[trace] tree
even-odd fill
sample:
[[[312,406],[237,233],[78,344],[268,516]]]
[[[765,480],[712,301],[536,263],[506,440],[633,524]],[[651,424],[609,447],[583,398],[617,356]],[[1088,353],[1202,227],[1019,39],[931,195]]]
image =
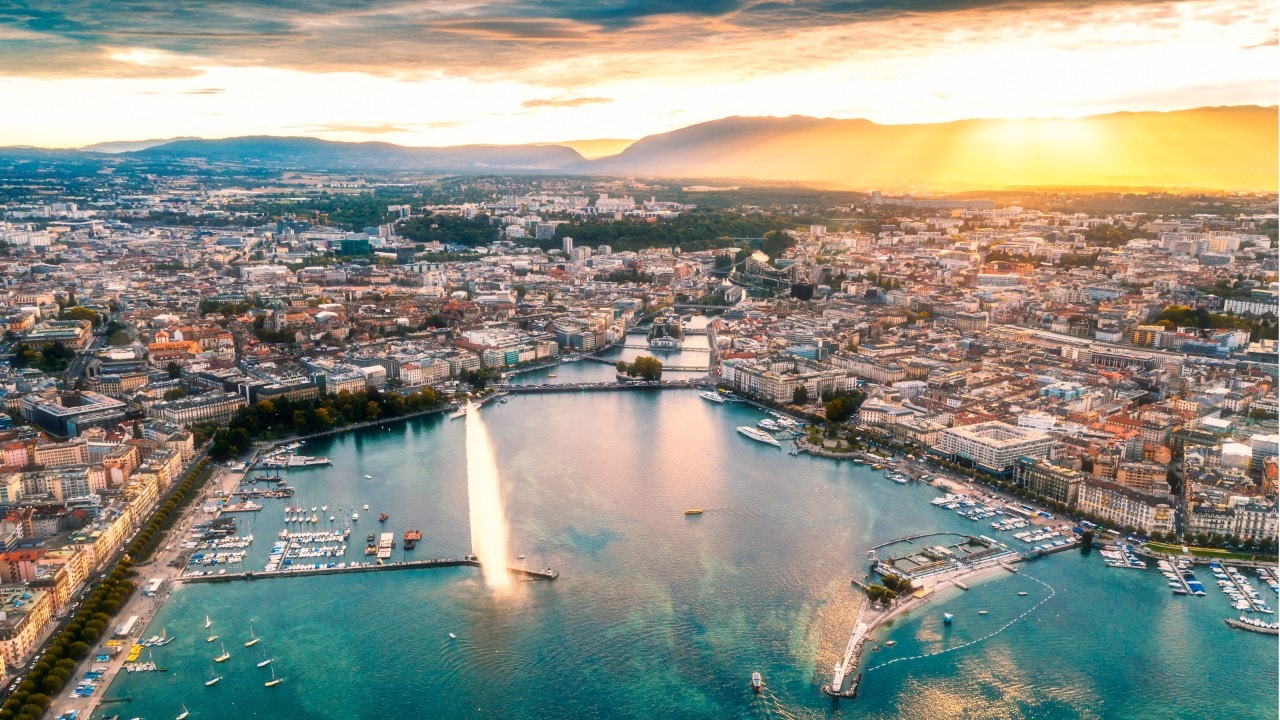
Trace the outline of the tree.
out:
[[[60,313],[59,320],[86,320],[90,322],[95,326],[99,324],[101,318],[97,312],[89,308],[78,306],[73,306],[65,309]]]
[[[804,405],[808,403],[809,399],[809,392],[807,386],[798,385],[793,392],[792,403],[796,405]]]
[[[166,365],[165,369],[170,379],[177,380],[181,378],[181,366],[175,361],[171,361]]]
[[[177,388],[172,388],[166,391],[163,395],[163,400],[167,402],[181,399],[188,396],[186,389],[179,387]]]
[[[837,397],[824,404],[824,414],[828,421],[835,423],[841,423],[845,422],[855,414],[857,408],[842,397]]]
[[[638,377],[647,381],[655,381],[660,380],[662,374],[663,366],[661,362],[652,356],[641,356],[631,363],[619,362],[616,366],[620,372],[632,377]]]
[[[114,346],[124,346],[130,344],[132,340],[129,334],[122,330],[118,330],[109,334],[108,340],[108,344]]]

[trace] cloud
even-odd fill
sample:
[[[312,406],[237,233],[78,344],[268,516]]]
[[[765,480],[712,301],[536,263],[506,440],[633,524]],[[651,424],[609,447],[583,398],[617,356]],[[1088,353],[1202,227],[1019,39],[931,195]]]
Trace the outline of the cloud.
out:
[[[509,80],[572,92],[608,80],[697,77],[714,82],[824,66],[850,57],[905,53],[955,43],[957,37],[977,42],[992,34],[1072,29],[1106,22],[1109,15],[1145,24],[1182,22],[1184,7],[1199,8],[1227,23],[1270,21],[1267,1],[1163,0],[791,0],[611,0],[448,0],[430,3],[413,0],[229,0],[205,3],[141,0],[119,3],[96,0],[62,0],[18,6],[0,4],[0,77],[191,77],[213,67],[266,67],[312,72],[354,72],[413,80],[429,77],[464,77],[481,81]],[[155,55],[155,61],[143,63],[111,58],[121,48],[135,48]],[[534,101],[532,107],[573,107]]]
[[[521,104],[525,109],[544,108],[570,108],[596,104],[608,104],[613,102],[613,98],[599,97],[565,97],[561,98],[544,98],[527,100]]]

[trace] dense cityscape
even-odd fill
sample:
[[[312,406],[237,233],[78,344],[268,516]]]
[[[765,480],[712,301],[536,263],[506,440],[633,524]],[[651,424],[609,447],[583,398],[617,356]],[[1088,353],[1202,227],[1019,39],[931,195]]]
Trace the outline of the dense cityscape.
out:
[[[602,352],[639,345],[644,352],[586,385],[593,390],[657,391],[691,386],[779,411],[785,425],[763,425],[797,452],[855,461],[921,456],[931,467],[1025,500],[1157,556],[1206,554],[1245,562],[1275,556],[1277,531],[1276,196],[1057,195],[930,197],[548,177],[405,178],[319,173],[241,187],[191,174],[100,183],[93,177],[8,183],[1,226],[6,334],[0,381],[3,392],[4,613],[0,633],[12,718],[23,702],[59,691],[96,639],[109,637],[129,593],[95,591],[105,574],[122,581],[130,557],[155,550],[156,518],[180,512],[198,490],[183,478],[252,459],[265,442],[456,409],[462,401],[557,389],[553,381],[523,385],[526,372],[599,361]],[[695,332],[708,336],[699,368],[664,360]],[[227,493],[206,495],[201,514],[228,515],[254,501]],[[62,660],[34,664],[52,635]],[[317,459],[292,453],[277,463],[285,468]],[[99,612],[77,613],[87,596]]]

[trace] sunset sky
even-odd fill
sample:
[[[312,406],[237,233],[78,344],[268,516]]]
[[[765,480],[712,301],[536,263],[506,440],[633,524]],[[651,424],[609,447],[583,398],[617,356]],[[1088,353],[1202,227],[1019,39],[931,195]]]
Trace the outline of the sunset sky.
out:
[[[1123,110],[1167,110],[1210,105],[1276,104],[1278,87],[1277,6],[1274,0],[994,2],[979,0],[669,0],[465,1],[291,0],[215,2],[180,0],[22,0],[0,4],[0,145],[78,146],[99,141],[179,136],[307,135],[339,140],[382,140],[411,145],[544,142],[585,138],[635,138],[729,115],[810,115],[908,124],[978,117],[1072,117]]]

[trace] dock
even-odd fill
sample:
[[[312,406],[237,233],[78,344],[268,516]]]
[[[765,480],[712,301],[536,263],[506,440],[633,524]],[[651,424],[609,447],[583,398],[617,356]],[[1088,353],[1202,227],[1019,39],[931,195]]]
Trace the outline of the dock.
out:
[[[374,563],[345,563],[343,567],[323,565],[319,567],[295,567],[270,571],[251,571],[221,574],[199,575],[187,575],[176,578],[177,582],[190,583],[211,583],[241,581],[251,581],[276,578],[318,575],[330,575],[361,572],[372,572],[457,567],[481,567],[481,561],[471,558],[435,558],[437,559],[404,561],[378,564]],[[554,580],[559,577],[559,572],[549,568],[541,571],[518,568],[508,568],[510,573],[534,580]]]
[[[1280,627],[1268,624],[1255,624],[1228,617],[1225,621],[1228,626],[1247,631],[1261,634],[1274,636],[1280,634]]]

